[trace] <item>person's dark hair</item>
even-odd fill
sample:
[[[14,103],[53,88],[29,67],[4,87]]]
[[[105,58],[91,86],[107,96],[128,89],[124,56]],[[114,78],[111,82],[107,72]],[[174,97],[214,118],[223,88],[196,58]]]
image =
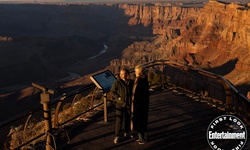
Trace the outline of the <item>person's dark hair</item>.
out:
[[[123,70],[124,71],[128,74],[129,74],[129,70],[128,67],[124,66],[121,66],[119,72]]]
[[[119,73],[117,74],[117,78],[120,78],[120,73],[121,71],[125,71],[127,75],[127,78],[130,78],[130,73],[128,67],[124,66],[121,66],[119,69]]]

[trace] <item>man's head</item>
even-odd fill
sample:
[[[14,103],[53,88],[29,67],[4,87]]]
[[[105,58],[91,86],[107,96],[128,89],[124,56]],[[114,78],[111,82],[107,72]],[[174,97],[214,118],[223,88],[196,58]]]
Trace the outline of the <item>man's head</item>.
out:
[[[119,75],[122,80],[125,80],[129,78],[129,70],[125,68],[121,68],[120,70],[120,74]]]

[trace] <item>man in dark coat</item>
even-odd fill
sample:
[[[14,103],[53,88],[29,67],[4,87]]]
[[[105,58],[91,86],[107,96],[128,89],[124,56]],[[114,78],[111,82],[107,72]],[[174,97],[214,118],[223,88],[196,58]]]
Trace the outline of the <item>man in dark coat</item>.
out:
[[[120,71],[119,76],[115,82],[113,84],[110,91],[112,92],[112,97],[115,99],[116,103],[116,120],[115,135],[114,143],[117,143],[121,134],[121,132],[123,121],[123,116],[125,116],[125,131],[124,136],[131,137],[132,139],[132,136],[130,130],[130,125],[131,105],[131,100],[133,83],[135,83],[129,77],[129,70],[125,68],[122,68]]]
[[[139,144],[143,144],[146,142],[145,135],[146,130],[147,132],[148,126],[148,119],[149,99],[149,85],[147,77],[144,73],[144,68],[140,66],[136,66],[135,69],[135,71],[136,79],[135,79],[132,93],[132,97],[131,116],[132,120],[131,121],[131,130],[137,131],[138,135],[138,140],[137,140]]]

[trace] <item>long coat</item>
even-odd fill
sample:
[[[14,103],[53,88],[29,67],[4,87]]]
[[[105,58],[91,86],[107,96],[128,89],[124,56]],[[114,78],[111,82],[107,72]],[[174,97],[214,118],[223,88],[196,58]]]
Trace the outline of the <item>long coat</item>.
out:
[[[145,78],[137,78],[134,83],[132,94],[132,98],[131,115],[131,129],[142,133],[147,131],[148,119],[149,100],[149,85],[147,77],[143,77]]]

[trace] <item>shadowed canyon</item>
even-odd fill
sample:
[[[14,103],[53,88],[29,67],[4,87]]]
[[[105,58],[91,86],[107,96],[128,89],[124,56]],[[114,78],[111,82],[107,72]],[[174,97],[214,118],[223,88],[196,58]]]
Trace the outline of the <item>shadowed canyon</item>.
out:
[[[31,96],[38,92],[31,87],[31,82],[39,82],[54,88],[63,88],[73,86],[82,85],[90,82],[88,76],[90,74],[105,69],[109,69],[115,73],[120,65],[126,65],[132,67],[138,64],[160,59],[167,59],[175,61],[212,72],[223,76],[233,84],[245,95],[250,89],[250,4],[244,3],[238,4],[211,0],[206,2],[174,3],[174,2],[138,4],[59,4],[0,4],[0,71],[0,103],[1,107],[0,121],[26,110],[31,106],[35,106],[40,105],[38,96]],[[10,107],[14,107],[16,111],[10,112]]]

